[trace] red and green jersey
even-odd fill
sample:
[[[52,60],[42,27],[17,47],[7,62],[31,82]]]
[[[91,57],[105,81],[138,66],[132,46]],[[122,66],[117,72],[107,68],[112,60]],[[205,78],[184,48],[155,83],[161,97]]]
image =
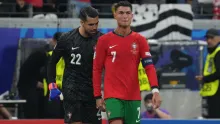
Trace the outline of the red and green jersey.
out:
[[[131,32],[128,36],[123,37],[118,35],[114,32],[110,32],[100,37],[96,46],[96,51],[94,56],[93,67],[93,79],[94,97],[101,97],[101,74],[103,69],[105,70],[104,85],[104,99],[111,98],[116,98],[124,100],[141,100],[139,83],[138,78],[138,66],[142,58],[142,63],[145,68],[146,72],[148,75],[151,87],[157,87],[158,85],[156,74],[151,57],[149,50],[149,46],[145,38],[139,34],[135,32]]]

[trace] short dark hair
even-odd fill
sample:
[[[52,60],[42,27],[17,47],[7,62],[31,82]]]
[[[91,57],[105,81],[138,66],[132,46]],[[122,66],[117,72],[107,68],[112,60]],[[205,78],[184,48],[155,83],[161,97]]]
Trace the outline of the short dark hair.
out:
[[[90,6],[86,7],[85,7],[80,10],[79,18],[83,21],[87,21],[87,17],[95,18],[96,17],[99,15],[98,11],[94,8]]]
[[[152,100],[153,96],[153,94],[151,93],[149,94],[148,94],[144,97],[144,101],[147,102],[147,100]]]
[[[61,32],[56,32],[53,36],[53,40],[54,38],[57,42],[62,34]]]
[[[117,9],[121,6],[126,7],[130,7],[130,8],[132,12],[132,6],[130,2],[126,1],[122,1],[118,2],[115,6],[115,11],[117,11]]]

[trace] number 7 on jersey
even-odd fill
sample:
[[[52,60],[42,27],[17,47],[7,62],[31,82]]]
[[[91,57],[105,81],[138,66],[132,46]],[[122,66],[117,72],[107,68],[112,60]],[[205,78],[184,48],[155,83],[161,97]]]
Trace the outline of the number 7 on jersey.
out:
[[[116,58],[116,51],[112,51],[111,53],[112,57],[113,55],[112,62],[114,62]]]

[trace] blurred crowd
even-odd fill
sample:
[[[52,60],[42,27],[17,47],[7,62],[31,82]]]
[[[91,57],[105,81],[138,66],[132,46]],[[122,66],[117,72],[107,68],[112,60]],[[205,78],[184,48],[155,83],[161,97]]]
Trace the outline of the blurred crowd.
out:
[[[67,17],[66,11],[67,11],[68,0],[1,0],[0,3],[1,14],[0,15],[2,17],[23,17],[27,18],[28,17],[32,17],[35,15],[41,14],[54,13],[59,17]]]
[[[111,9],[112,2],[116,4],[117,0],[108,0],[104,2],[100,0],[0,0],[0,17],[32,17],[41,18],[48,14],[54,14],[51,16],[58,18],[66,18],[77,17],[79,12],[80,8],[90,5],[94,7],[99,10],[101,19],[102,18],[112,18]],[[194,18],[205,19],[219,19],[220,11],[220,0],[127,0],[130,2],[134,4],[187,4],[187,3],[192,5],[192,7],[194,14]]]

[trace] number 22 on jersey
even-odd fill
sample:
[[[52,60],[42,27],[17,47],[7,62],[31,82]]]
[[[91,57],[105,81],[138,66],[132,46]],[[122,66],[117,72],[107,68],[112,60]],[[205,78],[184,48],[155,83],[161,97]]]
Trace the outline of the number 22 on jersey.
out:
[[[71,55],[72,59],[71,59],[70,63],[74,65],[81,65],[81,61],[80,63],[81,59],[81,54],[77,54],[73,53]]]

